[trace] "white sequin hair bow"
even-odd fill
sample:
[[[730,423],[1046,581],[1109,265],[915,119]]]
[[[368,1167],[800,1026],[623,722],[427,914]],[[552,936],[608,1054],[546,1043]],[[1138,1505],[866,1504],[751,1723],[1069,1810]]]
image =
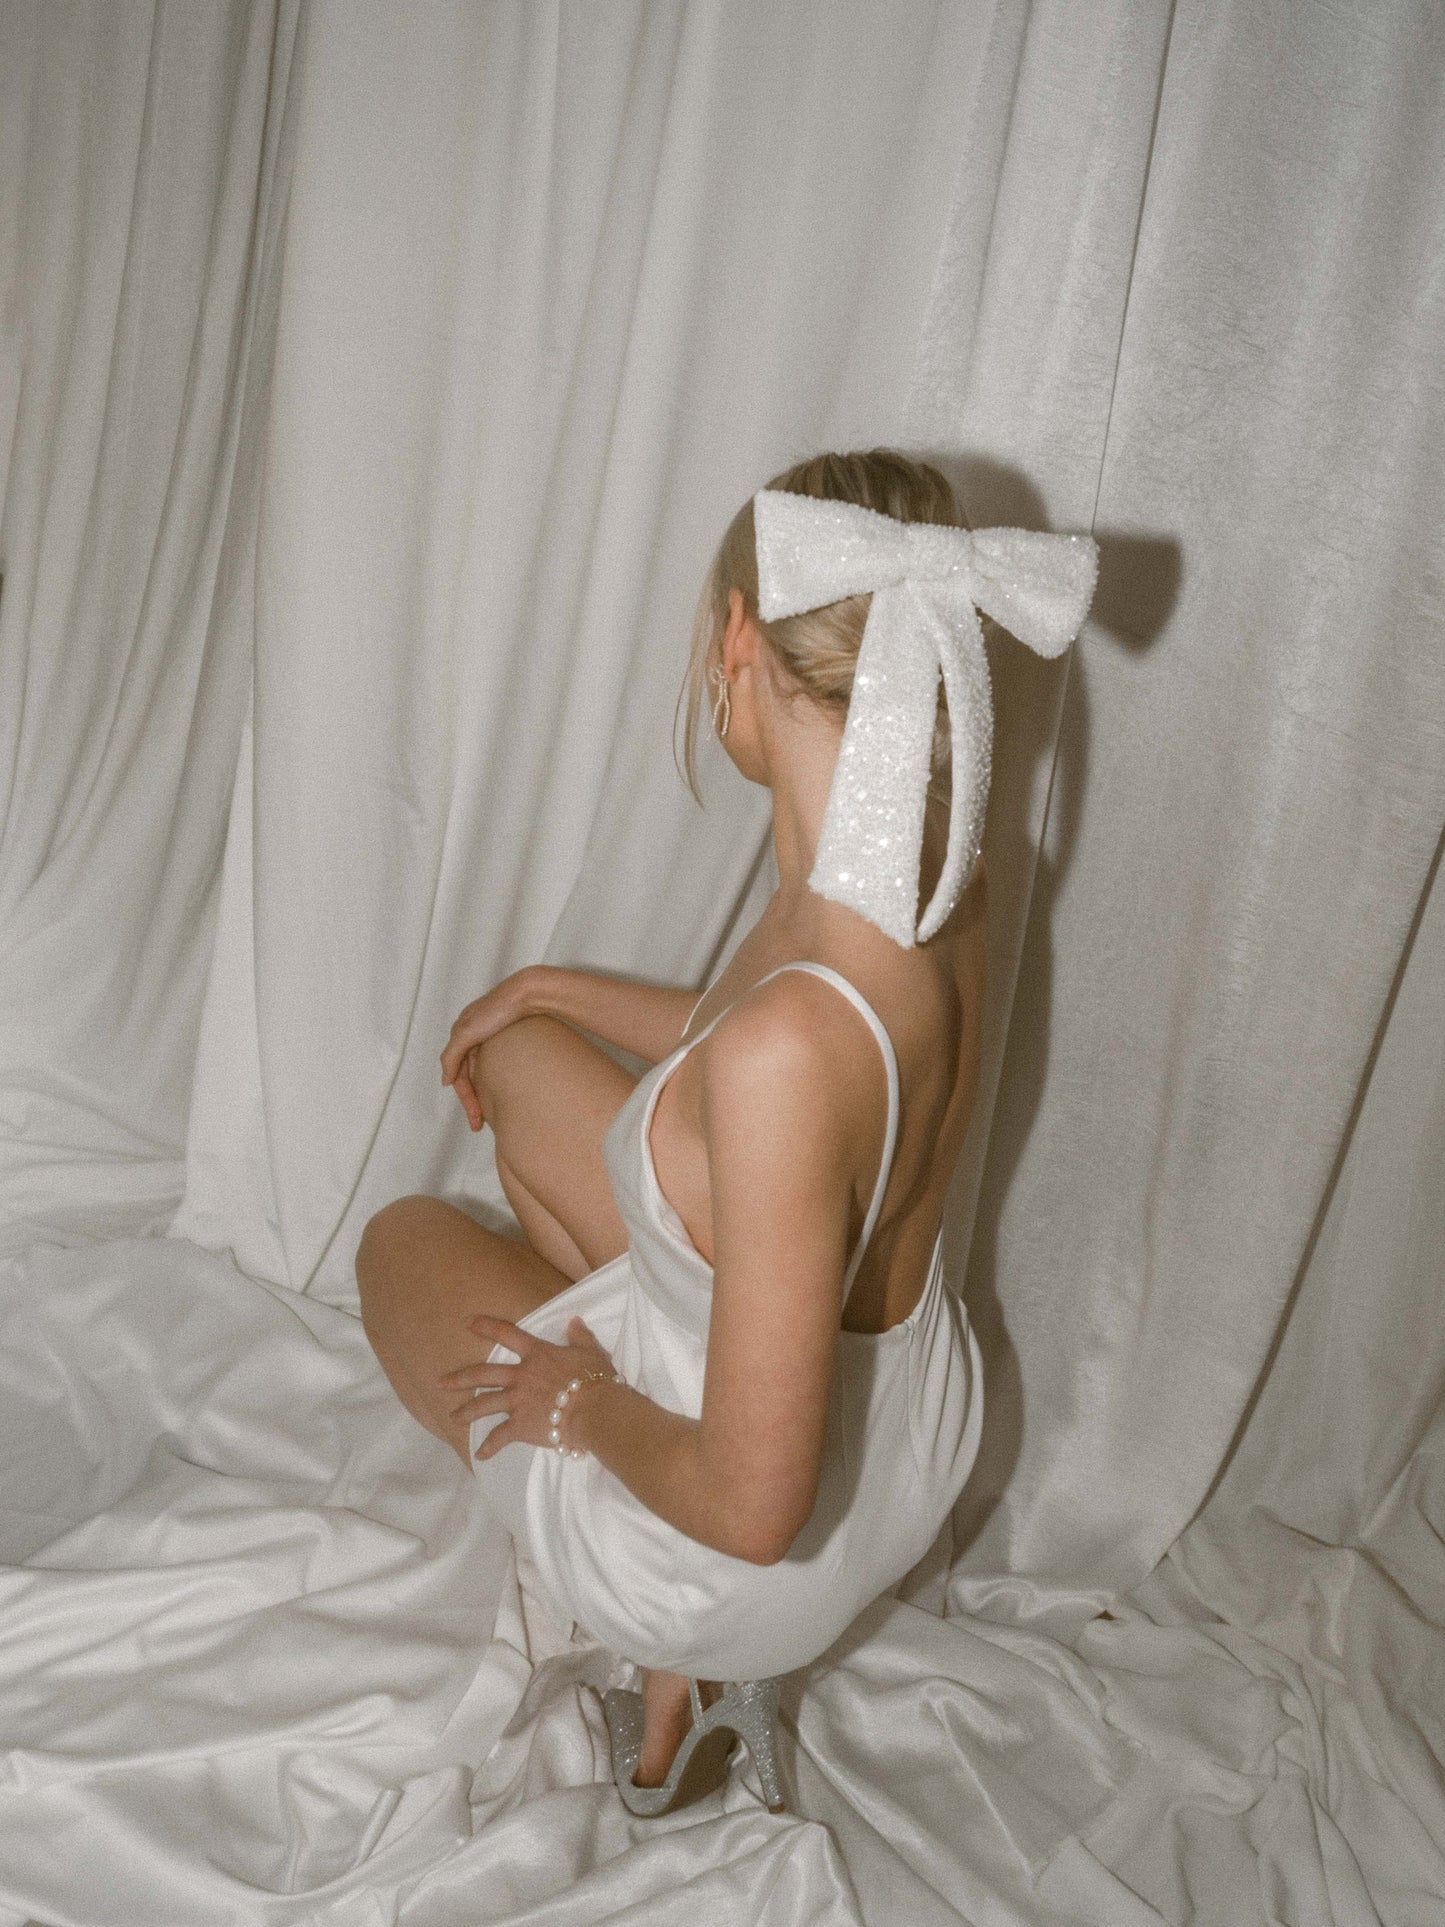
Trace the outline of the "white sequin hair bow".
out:
[[[1060,656],[1075,637],[1088,610],[1097,576],[1097,547],[1091,537],[1002,528],[973,531],[946,525],[904,522],[854,504],[763,488],[753,498],[761,618],[767,622],[872,591],[840,750],[809,888],[858,912],[905,948],[932,937],[947,919],[972,871],[980,848],[989,787],[993,722],[990,678],[978,610],[985,612],[1043,657]],[[952,805],[945,862],[931,901],[917,925],[918,879],[940,670],[944,681],[952,739]]]

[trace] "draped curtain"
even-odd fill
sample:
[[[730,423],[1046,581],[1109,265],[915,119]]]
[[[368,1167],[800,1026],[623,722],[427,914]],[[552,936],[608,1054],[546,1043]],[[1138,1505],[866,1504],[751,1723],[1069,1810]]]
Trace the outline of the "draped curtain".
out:
[[[951,1273],[985,1346],[985,1451],[948,1533],[903,1592],[913,1609],[1062,1679],[1131,1747],[1235,1774],[1231,1847],[1181,1779],[1106,1768],[1030,1835],[1031,1913],[972,1895],[973,1918],[1262,1919],[1265,1862],[1296,1919],[1404,1920],[1442,1874],[1440,1355],[1445,1137],[1444,653],[1445,16],[1427,0],[1243,7],[1190,0],[915,0],[890,8],[771,0],[610,0],[605,6],[230,0],[206,8],[11,1],[0,14],[0,755],[0,1235],[11,1254],[70,1247],[69,1266],[137,1234],[202,1280],[254,1281],[344,1353],[361,1225],[390,1196],[426,1189],[487,1215],[504,1208],[488,1153],[439,1084],[436,1056],[460,1005],[534,958],[700,985],[769,893],[766,799],[710,753],[699,811],[673,766],[672,719],[696,588],[728,516],[774,470],[823,446],[906,445],[951,473],[971,521],[1093,530],[1103,557],[1094,617],[1063,664],[993,646],[999,721],[986,849],[994,910],[981,1096],[949,1205]],[[1285,1681],[1288,1721],[1207,1725],[1219,1669]],[[849,1872],[817,1919],[877,1918],[888,1887],[835,1811]],[[1171,1814],[1183,1847],[1167,1867],[1154,1846]]]

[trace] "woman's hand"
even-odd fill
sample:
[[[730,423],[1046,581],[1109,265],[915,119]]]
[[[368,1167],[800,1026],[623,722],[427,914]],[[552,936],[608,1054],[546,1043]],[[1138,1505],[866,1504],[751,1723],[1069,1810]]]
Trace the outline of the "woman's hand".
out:
[[[579,1316],[569,1320],[566,1345],[553,1344],[504,1319],[479,1314],[467,1321],[468,1329],[488,1347],[500,1344],[518,1355],[519,1364],[471,1364],[438,1377],[443,1388],[471,1394],[450,1412],[453,1418],[506,1414],[504,1422],[491,1430],[476,1453],[477,1460],[487,1459],[509,1442],[522,1442],[550,1447],[549,1421],[559,1393],[573,1378],[589,1371],[613,1372],[612,1360]]]
[[[482,997],[468,1004],[456,1018],[441,1057],[443,1085],[452,1085],[474,1132],[481,1129],[484,1119],[476,1087],[476,1049],[514,1021],[539,1009],[536,995],[538,966],[528,966],[509,975]]]

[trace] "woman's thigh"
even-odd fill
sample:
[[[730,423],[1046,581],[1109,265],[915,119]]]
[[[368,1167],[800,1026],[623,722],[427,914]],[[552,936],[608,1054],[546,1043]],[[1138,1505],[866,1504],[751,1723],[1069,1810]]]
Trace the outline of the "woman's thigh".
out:
[[[628,1248],[628,1234],[617,1208],[603,1155],[603,1141],[609,1125],[634,1088],[636,1081],[604,1052],[560,1020],[540,1016],[520,1019],[489,1040],[477,1053],[477,1086],[483,1114],[496,1136],[498,1164],[505,1188],[532,1243],[574,1279],[611,1261]],[[549,1218],[566,1236],[552,1250],[545,1234]],[[539,1208],[536,1226],[528,1222],[532,1204]]]
[[[445,1391],[436,1383],[440,1375],[486,1358],[489,1349],[468,1330],[467,1321],[480,1312],[516,1322],[567,1287],[571,1280],[522,1242],[492,1231],[441,1199],[421,1195],[401,1198],[384,1208],[367,1225],[357,1253],[356,1268],[363,1324],[372,1347],[403,1404],[428,1431],[452,1445],[467,1464],[468,1417],[453,1419],[450,1408],[460,1402],[456,1391]]]

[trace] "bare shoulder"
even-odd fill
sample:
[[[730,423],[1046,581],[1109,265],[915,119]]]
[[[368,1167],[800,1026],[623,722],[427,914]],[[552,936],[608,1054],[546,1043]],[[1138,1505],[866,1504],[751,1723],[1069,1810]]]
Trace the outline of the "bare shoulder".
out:
[[[749,989],[725,1012],[701,1048],[705,1069],[712,1078],[771,1078],[815,1071],[833,1058],[840,1038],[858,1027],[840,993],[809,970],[786,969]]]
[[[785,970],[751,989],[727,1011],[700,1049],[704,1110],[717,1119],[734,1116],[773,1120],[806,1114],[818,1127],[831,1117],[842,1127],[841,1135],[851,1138],[871,1101],[886,1104],[886,1079],[877,1045],[859,1014],[836,988],[807,970]]]

